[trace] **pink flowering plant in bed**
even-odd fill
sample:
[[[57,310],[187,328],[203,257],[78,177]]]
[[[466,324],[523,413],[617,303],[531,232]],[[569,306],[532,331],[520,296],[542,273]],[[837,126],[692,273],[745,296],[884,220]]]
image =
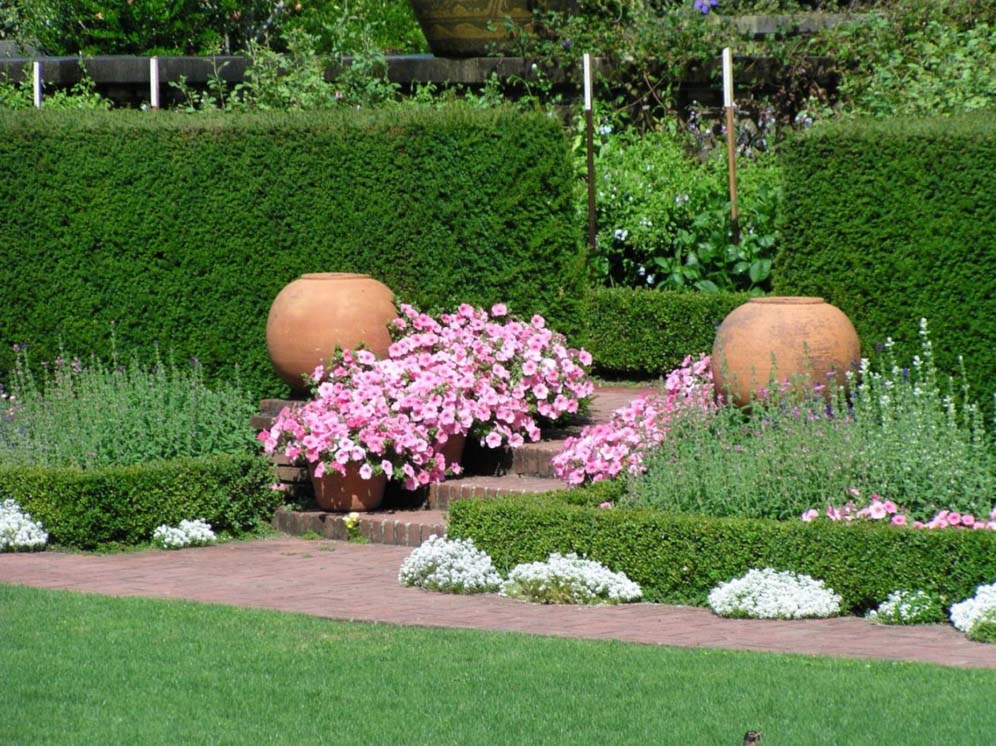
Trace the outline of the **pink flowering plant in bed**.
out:
[[[615,411],[609,422],[587,427],[576,437],[568,439],[563,449],[552,461],[555,475],[570,486],[610,479],[622,473],[636,474],[645,470],[644,455],[666,439],[671,419],[676,412],[694,410],[708,414],[715,406],[713,380],[709,356],[700,356],[697,360],[688,355],[679,367],[669,374],[660,393],[641,396],[626,406]]]
[[[871,494],[867,503],[860,508],[857,504],[862,502],[860,489],[848,488],[848,501],[838,506],[828,504],[823,512],[813,507],[802,514],[801,520],[808,523],[825,518],[833,522],[851,523],[857,521],[873,521],[920,529],[996,530],[996,508],[992,509],[989,514],[978,517],[968,512],[962,513],[952,510],[940,510],[929,520],[912,520],[908,511],[891,500],[885,499],[875,493]]]
[[[437,356],[458,371],[464,399],[468,403],[473,421],[467,431],[485,446],[495,448],[505,445],[515,448],[527,441],[539,441],[541,425],[578,412],[582,403],[593,394],[593,386],[587,373],[593,359],[587,351],[568,347],[563,335],[550,330],[542,316],[534,315],[528,323],[510,316],[505,304],[495,304],[489,311],[464,304],[454,313],[442,314],[437,318],[421,312],[409,305],[401,305],[401,315],[392,322],[391,329],[396,340],[388,352],[392,360]]]
[[[517,446],[540,437],[540,422],[575,412],[593,390],[586,368],[592,360],[587,352],[567,347],[563,336],[547,329],[544,318],[537,315],[528,323],[508,317],[506,308],[498,303],[489,312],[463,304],[455,314],[443,314],[437,319],[404,305],[391,327],[394,340],[386,359],[377,359],[368,351],[338,351],[326,365],[318,366],[311,376],[312,399],[304,404],[283,409],[270,429],[258,435],[267,453],[283,452],[289,459],[314,464],[316,477],[330,469],[343,474],[352,463],[366,479],[383,474],[400,481],[410,490],[460,472],[459,463],[448,463],[442,451],[449,438],[475,434],[486,447]]]

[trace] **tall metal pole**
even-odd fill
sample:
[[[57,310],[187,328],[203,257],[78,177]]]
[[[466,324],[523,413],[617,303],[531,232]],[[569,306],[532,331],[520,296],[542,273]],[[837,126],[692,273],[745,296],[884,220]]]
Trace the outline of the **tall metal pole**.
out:
[[[735,244],[740,242],[739,212],[737,199],[736,156],[735,108],[733,90],[732,51],[729,47],[723,49],[723,71],[724,103],[726,122],[729,190],[731,206],[731,225],[732,239]]]
[[[42,105],[42,63],[39,61],[33,61],[33,101],[35,108],[41,109]]]
[[[157,56],[152,56],[149,61],[150,67],[150,106],[152,110],[158,110],[160,107],[160,88],[159,65],[159,61]]]
[[[591,256],[596,252],[596,215],[595,192],[594,145],[594,130],[592,100],[592,80],[590,55],[586,52],[583,56],[584,95],[584,110],[586,127],[588,206],[588,246]]]

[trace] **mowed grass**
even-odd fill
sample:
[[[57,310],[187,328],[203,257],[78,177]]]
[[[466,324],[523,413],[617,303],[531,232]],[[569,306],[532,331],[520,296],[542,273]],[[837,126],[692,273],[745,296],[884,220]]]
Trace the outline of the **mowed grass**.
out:
[[[763,746],[818,744],[993,744],[996,737],[996,671],[957,669],[915,664],[667,648],[489,633],[336,622],[305,616],[191,603],[104,597],[0,585],[0,742],[7,746],[53,744],[487,744],[691,744],[739,746],[747,729],[763,730]]]

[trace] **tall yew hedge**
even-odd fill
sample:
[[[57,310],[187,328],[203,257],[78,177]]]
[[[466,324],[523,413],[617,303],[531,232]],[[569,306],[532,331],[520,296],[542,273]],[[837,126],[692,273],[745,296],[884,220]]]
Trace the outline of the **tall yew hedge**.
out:
[[[265,324],[270,302],[284,285],[306,271],[367,272],[394,289],[400,299],[430,310],[506,301],[515,314],[546,314],[553,327],[575,332],[584,284],[582,259],[572,214],[573,178],[566,141],[559,123],[545,116],[455,107],[443,109],[291,113],[213,117],[161,112],[27,112],[0,115],[0,372],[12,368],[12,343],[29,343],[33,360],[53,359],[62,343],[69,352],[109,354],[112,332],[118,348],[150,349],[153,339],[183,360],[197,356],[209,374],[220,375],[238,363],[244,383],[262,394],[281,393],[282,386],[271,372],[265,346]]]
[[[920,317],[928,318],[939,368],[957,374],[961,354],[975,395],[991,413],[996,381],[996,117],[990,112],[979,115],[911,120],[844,121],[814,129],[791,138],[783,146],[785,186],[780,245],[773,272],[775,293],[821,295],[845,311],[855,324],[866,353],[890,336],[896,341],[899,359],[908,360],[920,351],[917,329]]]

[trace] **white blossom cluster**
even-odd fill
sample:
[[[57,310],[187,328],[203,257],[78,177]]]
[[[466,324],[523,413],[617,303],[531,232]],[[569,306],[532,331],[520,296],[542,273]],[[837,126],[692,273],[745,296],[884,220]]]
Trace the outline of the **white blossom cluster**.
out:
[[[736,618],[780,619],[822,618],[834,616],[840,613],[841,597],[824,585],[823,581],[814,579],[806,575],[789,572],[780,572],[770,568],[749,570],[744,576],[716,586],[708,595],[708,606],[720,616]]]
[[[874,610],[869,610],[866,614],[866,619],[883,624],[918,624],[931,623],[944,620],[940,599],[922,590],[898,590],[893,592]]]
[[[974,596],[951,606],[950,611],[950,618],[953,625],[962,632],[967,632],[991,610],[996,610],[996,583],[978,586]]]
[[[547,561],[519,564],[511,570],[501,590],[502,595],[543,603],[570,603],[574,604],[603,603],[611,604],[635,601],[642,597],[642,589],[623,573],[613,572],[598,562],[580,558],[574,553],[563,555],[555,553],[550,555]]]
[[[431,535],[428,540],[414,550],[402,563],[399,573],[399,581],[402,585],[419,587],[429,590],[454,593],[476,593],[497,591],[503,579],[495,569],[490,556],[482,550],[477,549],[471,539],[452,539]]]
[[[6,499],[0,505],[0,551],[34,550],[42,548],[47,543],[48,537],[41,523],[33,521],[30,514],[23,512],[19,504],[12,499]]]
[[[172,527],[163,524],[156,528],[153,534],[153,542],[165,549],[177,549],[192,546],[201,546],[214,543],[217,538],[209,523],[201,519],[181,521],[178,527]]]

